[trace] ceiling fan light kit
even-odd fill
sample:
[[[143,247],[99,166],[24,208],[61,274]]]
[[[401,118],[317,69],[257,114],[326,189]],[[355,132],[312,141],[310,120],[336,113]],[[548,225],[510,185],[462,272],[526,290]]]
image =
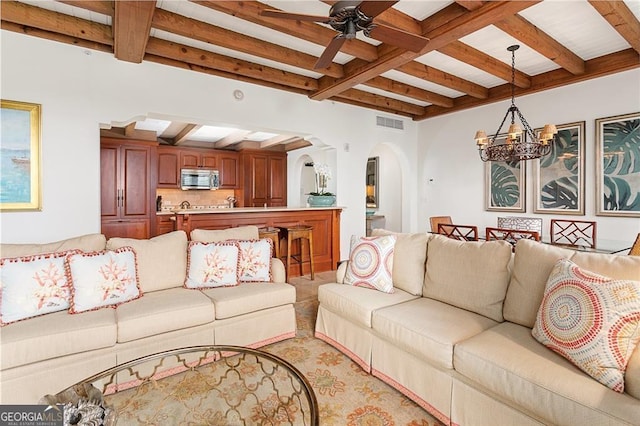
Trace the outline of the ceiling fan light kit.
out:
[[[519,45],[512,45],[506,49],[512,53],[511,84],[511,104],[497,130],[490,138],[484,130],[478,130],[475,135],[475,139],[479,152],[480,157],[482,161],[520,161],[540,158],[550,153],[553,142],[557,134],[557,127],[552,124],[546,124],[541,132],[537,136],[515,104],[515,51],[519,49]],[[509,115],[511,123],[505,136],[500,133]],[[515,122],[516,115],[521,123],[522,127]],[[500,141],[496,142],[499,137]]]
[[[316,63],[314,69],[321,69],[329,67],[345,41],[356,37],[357,32],[362,31],[365,36],[386,43],[411,51],[418,52],[422,50],[428,42],[428,38],[392,27],[374,22],[374,18],[393,6],[398,1],[338,1],[330,8],[329,17],[291,13],[273,9],[263,9],[260,15],[270,17],[306,21],[318,22],[330,25],[333,29],[339,32],[328,44]]]

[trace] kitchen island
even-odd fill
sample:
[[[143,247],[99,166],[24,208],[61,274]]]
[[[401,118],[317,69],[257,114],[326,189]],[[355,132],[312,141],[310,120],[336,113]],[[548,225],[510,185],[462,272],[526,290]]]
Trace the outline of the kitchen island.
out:
[[[254,225],[258,227],[287,227],[297,225],[308,225],[313,226],[313,245],[315,272],[335,270],[340,259],[340,221],[341,207],[316,207],[312,208],[298,207],[241,207],[237,208],[191,209],[181,209],[166,213],[159,213],[164,216],[171,215],[175,220],[175,230],[184,230],[188,236],[193,229],[207,229],[212,230],[249,225]],[[310,273],[306,249],[303,254],[303,274]],[[286,243],[281,245],[281,256],[286,256]],[[299,268],[292,267],[292,276],[299,276]],[[298,253],[300,248],[297,242],[292,249],[293,253]]]

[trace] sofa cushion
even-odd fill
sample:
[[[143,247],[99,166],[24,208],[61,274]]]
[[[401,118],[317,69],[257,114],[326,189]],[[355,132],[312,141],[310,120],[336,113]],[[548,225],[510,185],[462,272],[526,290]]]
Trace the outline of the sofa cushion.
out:
[[[240,248],[240,255],[238,277],[240,282],[271,282],[271,259],[274,251],[273,246],[273,241],[269,238],[257,240],[237,240]]]
[[[253,225],[242,226],[224,229],[222,230],[212,230],[196,229],[192,230],[190,235],[192,241],[211,242],[220,242],[231,239],[240,240],[254,240],[259,239],[259,234],[258,227]]]
[[[146,337],[205,324],[214,321],[215,315],[214,306],[210,299],[200,292],[181,288],[173,288],[147,293],[140,299],[116,307],[116,315],[118,326],[118,343],[126,342]]]
[[[503,321],[502,308],[510,276],[510,271],[509,267],[512,250],[511,245],[505,241],[498,241],[480,242],[455,240],[439,235],[434,235],[429,242],[427,248],[427,258],[425,280],[423,290],[423,296],[432,298],[485,316],[496,321]]]
[[[453,354],[455,344],[480,333],[485,330],[499,323],[486,317],[436,300],[425,298],[419,298],[401,304],[379,309],[373,312],[372,326],[376,333],[383,338],[390,344],[414,355],[438,367],[446,369],[453,369]]]
[[[187,273],[184,285],[187,288],[196,289],[229,286],[234,286],[238,284],[240,249],[239,244],[235,241],[231,241],[215,243],[193,242],[193,241],[188,244],[187,269]]]
[[[392,276],[394,252],[396,237],[392,235],[386,235],[377,237],[362,237],[352,236],[349,260],[346,273],[344,279],[344,283],[349,285],[368,288],[378,290],[387,293],[393,293],[394,291]]]
[[[81,312],[110,306],[113,307],[137,298],[141,297],[142,293],[139,287],[135,251],[129,247],[123,247],[114,251],[86,252],[71,254],[67,256],[66,271],[71,287],[72,298],[69,312],[73,314]]]
[[[1,351],[2,370],[14,367],[54,358],[112,346],[116,343],[117,327],[114,309],[102,309],[96,311],[92,311],[71,315],[66,311],[57,312],[14,323],[2,328]]]
[[[137,257],[140,286],[144,293],[183,285],[185,278],[187,258],[187,236],[185,232],[180,230],[171,232],[148,239],[116,238],[110,238],[107,242],[106,249],[113,250],[128,246],[134,249]]]
[[[418,298],[418,297],[398,289],[393,293],[384,293],[342,284],[334,284],[332,283],[319,286],[318,291],[318,300],[324,307],[346,319],[358,325],[371,328],[372,315],[375,310],[404,302]]]
[[[529,240],[521,240],[516,244],[515,251],[513,272],[504,305],[504,316],[506,320],[531,328],[533,327],[542,298],[547,280],[551,271],[559,259],[569,259],[581,267],[590,271],[616,279],[623,279],[640,280],[640,256],[624,256],[596,253],[582,252]]]
[[[66,251],[76,249],[88,252],[104,250],[106,245],[106,237],[102,234],[88,234],[54,242],[39,244],[0,244],[0,252],[2,257],[13,257],[26,256],[38,254]]]
[[[534,413],[545,424],[585,425],[606,424],[637,424],[640,405],[639,401],[629,395],[615,392],[594,380],[568,361],[542,345],[534,339],[529,328],[508,322],[504,322],[476,336],[457,344],[454,351],[454,364],[457,372],[476,384],[481,389],[486,389],[524,411]]]
[[[232,287],[224,287],[202,290],[202,292],[212,300],[215,306],[215,311],[216,319],[222,319],[229,318],[273,307],[295,303],[296,297],[295,287],[285,283],[241,283],[240,285]]]
[[[579,267],[569,260],[560,260],[550,274],[542,301],[532,333],[538,341],[569,360],[601,383],[618,392],[624,392],[624,376],[628,361],[640,338],[640,282],[629,280],[613,280],[607,277],[592,273]]]
[[[68,309],[71,297],[70,288],[65,271],[65,261],[67,254],[77,252],[71,251],[12,258],[0,258],[0,326],[24,319],[45,314]]]
[[[431,234],[423,233],[395,233],[382,229],[376,229],[372,230],[372,236],[388,235],[391,234],[397,237],[394,252],[394,264],[392,274],[394,287],[401,289],[411,294],[419,296],[422,295],[422,288],[424,283],[425,267],[427,252],[427,245]]]

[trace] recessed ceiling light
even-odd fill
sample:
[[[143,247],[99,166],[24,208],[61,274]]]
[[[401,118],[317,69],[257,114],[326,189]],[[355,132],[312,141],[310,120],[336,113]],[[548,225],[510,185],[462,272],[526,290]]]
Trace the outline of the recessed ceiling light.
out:
[[[244,93],[240,90],[234,90],[233,95],[236,100],[242,100],[244,97]]]

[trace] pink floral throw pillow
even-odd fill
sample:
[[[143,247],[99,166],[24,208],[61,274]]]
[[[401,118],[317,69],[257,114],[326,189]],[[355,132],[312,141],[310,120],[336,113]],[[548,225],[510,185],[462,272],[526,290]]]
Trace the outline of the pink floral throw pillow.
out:
[[[234,286],[238,284],[238,267],[240,248],[236,242],[225,242],[213,243],[195,242],[191,241],[188,247],[187,272],[184,287],[189,288],[196,289],[217,287]]]
[[[570,361],[586,373],[613,390],[622,393],[624,389],[624,375],[629,360],[640,339],[640,282],[627,280],[615,280],[582,269],[569,260],[561,259],[555,266],[548,279],[543,298],[532,333],[537,340]]]
[[[352,236],[351,241],[351,247],[348,266],[345,274],[344,283],[350,285],[369,288],[388,293],[394,293],[392,277],[394,248],[396,240],[395,234],[375,237],[362,237]]]
[[[271,282],[271,260],[273,249],[273,241],[270,239],[262,239],[260,240],[239,240],[238,242],[240,249],[239,278],[240,282]]]
[[[72,296],[71,306],[69,312],[73,314],[108,307],[115,307],[120,304],[142,297],[138,282],[136,255],[132,247],[123,247],[113,251],[105,251],[67,255],[67,275],[71,284]]]
[[[0,281],[1,285],[0,302],[0,325],[4,326],[13,322],[45,314],[68,309],[70,300],[70,289],[65,272],[65,257],[76,250],[23,257],[0,259]]]

